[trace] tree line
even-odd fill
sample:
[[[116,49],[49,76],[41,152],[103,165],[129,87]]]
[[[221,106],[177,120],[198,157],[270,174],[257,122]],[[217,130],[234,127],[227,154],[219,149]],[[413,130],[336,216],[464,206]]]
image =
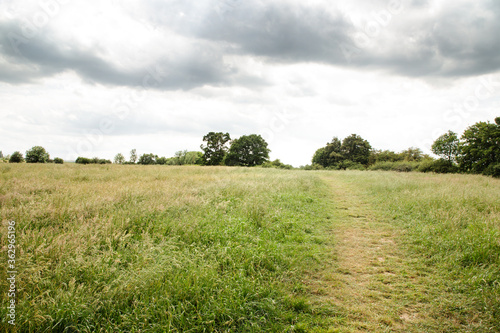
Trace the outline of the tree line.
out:
[[[64,162],[63,158],[56,157],[53,159],[51,159],[49,153],[43,147],[39,146],[34,146],[26,152],[25,157],[20,151],[16,151],[10,155],[4,156],[2,151],[0,151],[0,161],[4,162],[15,163],[20,163],[24,162],[29,163],[48,163],[63,164]]]
[[[393,151],[373,149],[368,141],[355,133],[341,140],[336,136],[323,147],[317,149],[312,158],[312,164],[299,168],[307,170],[327,169],[334,170],[356,169],[361,170],[379,170],[412,171],[447,173],[452,172],[474,173],[500,177],[500,117],[496,117],[494,123],[486,122],[479,122],[467,128],[461,136],[451,131],[445,133],[435,140],[432,146],[432,152],[441,158],[436,159],[422,152],[419,148],[411,147],[399,153]],[[149,152],[138,156],[136,149],[132,149],[128,160],[119,152],[114,158],[114,164],[171,165],[193,165],[257,166],[288,169],[293,169],[291,165],[284,164],[278,159],[270,162],[268,143],[258,134],[244,135],[232,141],[229,133],[217,132],[210,132],[203,137],[203,143],[200,147],[201,151],[177,151],[173,157],[165,158]],[[35,146],[26,152],[26,158],[18,150],[5,158],[0,150],[0,160],[12,163],[64,163],[61,158],[50,159],[48,152],[42,146]],[[74,161],[79,164],[107,164],[112,162],[107,159],[79,157]]]
[[[171,165],[202,165],[249,166],[255,166],[262,165],[269,162],[269,151],[267,142],[259,135],[254,134],[248,135],[244,135],[232,141],[229,133],[217,132],[210,132],[202,138],[204,143],[200,147],[202,151],[189,151],[185,150],[176,152],[174,156],[169,158],[161,157],[152,153],[145,153],[138,157],[136,149],[131,149],[130,156],[128,162],[123,154],[119,153],[114,157],[114,164]],[[98,163],[107,163],[107,161],[96,158],[92,159],[80,157],[74,162],[83,164]],[[283,165],[277,160],[270,165],[281,167]]]
[[[500,177],[500,117],[497,117],[494,123],[486,122],[479,122],[467,128],[460,138],[456,133],[449,131],[435,140],[431,149],[434,154],[441,156],[437,160],[425,154],[418,148],[411,147],[399,153],[388,150],[377,150],[372,148],[369,142],[358,135],[353,134],[341,140],[335,137],[323,147],[316,150],[312,160],[312,165],[304,168],[309,169],[341,169],[414,171],[446,173],[457,172],[482,174]]]

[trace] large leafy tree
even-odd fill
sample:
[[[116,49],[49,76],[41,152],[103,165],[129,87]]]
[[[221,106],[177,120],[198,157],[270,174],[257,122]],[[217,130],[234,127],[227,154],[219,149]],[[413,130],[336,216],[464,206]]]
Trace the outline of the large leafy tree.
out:
[[[45,149],[46,148],[44,148],[40,146],[35,146],[30,149],[30,150],[26,151],[26,162],[29,163],[47,163],[49,160],[49,155]]]
[[[369,160],[370,153],[372,148],[368,141],[364,139],[358,135],[353,134],[343,139],[341,149],[343,155],[345,159],[349,160],[355,163],[366,165],[368,164]]]
[[[222,165],[228,150],[227,144],[231,140],[229,133],[215,132],[210,132],[202,138],[205,143],[206,141],[206,145],[201,145],[200,148],[204,151],[203,160],[204,165]]]
[[[138,164],[147,165],[151,165],[156,164],[156,160],[158,157],[158,156],[151,153],[149,154],[145,154],[141,155],[138,161]]]
[[[459,152],[459,140],[457,134],[451,131],[447,132],[435,140],[431,148],[433,153],[451,162],[455,161],[457,156]]]
[[[315,153],[313,157],[312,164],[318,164],[324,167],[331,167],[341,162],[344,158],[342,151],[342,143],[338,137],[334,137],[331,142],[327,143],[325,147],[318,149]]]
[[[225,160],[225,165],[238,166],[253,166],[260,165],[269,160],[269,152],[268,145],[261,135],[251,134],[253,135],[246,135],[232,141],[230,148]]]
[[[324,147],[317,150],[314,155],[312,160],[313,164],[318,164],[324,167],[343,169],[354,164],[361,164],[365,165],[368,164],[371,151],[371,145],[365,140],[358,135],[352,134],[341,141],[338,137],[334,137],[331,142]]]
[[[479,122],[467,128],[462,136],[460,146],[460,153],[458,157],[458,160],[461,170],[468,172],[481,173],[489,167],[500,163],[500,117],[497,117],[494,124],[487,122]]]

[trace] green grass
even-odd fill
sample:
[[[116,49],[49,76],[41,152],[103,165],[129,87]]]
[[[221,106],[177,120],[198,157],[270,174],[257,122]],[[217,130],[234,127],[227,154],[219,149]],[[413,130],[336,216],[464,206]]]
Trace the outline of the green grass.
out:
[[[381,172],[302,171],[253,168],[92,165],[57,165],[1,164],[0,169],[0,209],[1,219],[0,248],[6,261],[7,221],[17,221],[17,324],[14,329],[6,323],[6,269],[0,270],[0,331],[44,332],[354,332],[373,327],[378,331],[445,332],[500,332],[500,180],[479,176]],[[361,288],[343,286],[353,277],[367,283]],[[357,310],[349,292],[373,305],[362,304]],[[356,251],[355,242],[363,239],[368,241]],[[366,264],[354,273],[348,266]],[[335,247],[335,237],[342,237],[342,246]],[[355,221],[357,230],[350,228],[350,221]],[[345,258],[337,257],[342,253],[351,255]],[[386,253],[369,253],[375,249]]]
[[[311,327],[324,325],[300,294],[302,272],[320,266],[328,240],[322,233],[329,225],[325,217],[329,208],[329,199],[325,194],[325,187],[315,175],[300,172],[257,169],[204,167],[37,165],[1,165],[0,210],[4,230],[9,219],[17,221],[17,241],[21,252],[17,257],[18,281],[17,329],[21,331],[42,332],[99,331],[156,332],[192,332],[215,331],[221,332],[300,331],[301,324]],[[6,304],[6,272],[0,272],[1,304]],[[5,329],[6,308],[1,306],[0,315]],[[6,246],[6,234],[2,231],[1,246]]]

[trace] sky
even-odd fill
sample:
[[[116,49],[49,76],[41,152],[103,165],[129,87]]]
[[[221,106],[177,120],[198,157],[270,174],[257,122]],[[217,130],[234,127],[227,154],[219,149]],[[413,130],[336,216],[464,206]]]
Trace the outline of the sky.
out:
[[[94,1],[60,0],[21,1],[1,0],[0,5],[0,149],[4,155],[42,145],[53,156],[70,161],[80,156],[112,159],[118,152],[128,158],[130,150],[170,157],[178,150],[200,150],[203,136],[209,132],[229,132],[232,139],[251,134],[260,134],[269,144],[271,158],[296,166],[310,164],[314,152],[335,137],[343,138],[355,133],[369,141],[373,148],[397,151],[416,146],[429,154],[432,141],[449,130],[461,134],[469,126],[479,121],[492,121],[500,115],[500,1],[428,0],[357,0],[343,1],[321,0],[298,1],[294,0],[166,0]]]

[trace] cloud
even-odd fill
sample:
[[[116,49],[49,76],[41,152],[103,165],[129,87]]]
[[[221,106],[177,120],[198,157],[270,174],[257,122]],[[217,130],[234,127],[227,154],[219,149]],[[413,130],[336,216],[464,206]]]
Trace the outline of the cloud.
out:
[[[127,40],[118,29],[98,31],[95,27],[89,38],[93,40],[105,39],[107,43],[84,43],[82,35],[61,37],[65,26],[58,26],[56,19],[51,26],[32,38],[24,38],[22,17],[0,20],[0,81],[13,84],[31,83],[71,70],[87,83],[111,86],[145,87],[162,90],[186,90],[206,86],[241,86],[253,88],[269,85],[265,75],[255,75],[252,70],[230,60],[232,56],[254,58],[263,63],[275,64],[317,63],[357,70],[385,71],[395,75],[425,78],[444,78],[465,77],[494,72],[500,70],[500,34],[500,6],[494,0],[475,2],[460,0],[427,1],[423,0],[400,1],[401,7],[396,10],[387,1],[375,1],[368,7],[357,0],[350,3],[318,1],[307,5],[299,1],[217,0],[198,2],[152,0],[132,3],[130,8],[116,6],[114,16],[122,18],[116,22],[138,22],[149,29],[139,31],[126,47],[111,43],[112,39]],[[68,16],[77,15],[77,9],[60,14],[62,22],[68,22]],[[156,38],[145,44],[140,42],[141,36],[148,41],[153,30]],[[125,61],[136,58],[139,53],[148,55],[137,61]],[[108,21],[106,29],[113,29]]]
[[[205,85],[223,86],[230,85],[238,85],[239,81],[251,86],[257,86],[265,83],[262,79],[240,72],[236,68],[224,63],[221,53],[214,51],[214,47],[202,42],[194,45],[175,58],[165,53],[145,64],[141,63],[139,67],[127,68],[119,65],[120,59],[105,60],[100,54],[102,50],[79,45],[77,41],[67,41],[54,39],[51,34],[40,34],[32,38],[25,38],[21,27],[21,22],[0,22],[0,39],[1,61],[4,65],[0,70],[0,80],[9,83],[31,83],[38,80],[68,71],[73,71],[83,80],[90,84],[98,83],[103,85],[153,88],[163,90],[187,90]]]
[[[414,77],[448,77],[471,76],[500,70],[500,35],[493,33],[500,30],[499,5],[493,1],[472,2],[466,1],[425,1],[421,0],[407,1],[379,1],[371,4],[369,12],[353,12],[361,7],[356,1],[350,6],[337,2],[334,7],[321,3],[315,5],[286,1],[271,2],[227,0],[223,1],[209,1],[210,6],[183,5],[176,1],[172,11],[171,2],[150,2],[152,22],[174,29],[178,33],[220,43],[221,52],[259,57],[270,63],[295,63],[312,62],[363,70],[384,70],[399,75]],[[353,15],[359,18],[354,22]]]

